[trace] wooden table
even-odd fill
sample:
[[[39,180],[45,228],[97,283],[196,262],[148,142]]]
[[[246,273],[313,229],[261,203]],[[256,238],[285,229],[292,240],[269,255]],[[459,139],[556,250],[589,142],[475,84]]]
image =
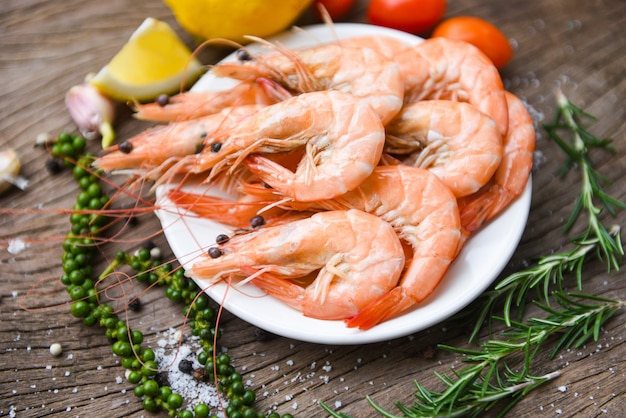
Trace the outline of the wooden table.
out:
[[[16,210],[13,216],[4,211],[0,217],[0,416],[35,417],[150,416],[143,409],[100,327],[87,327],[70,315],[67,294],[55,280],[61,273],[61,241],[69,227],[67,216],[54,210],[72,207],[77,193],[75,182],[67,172],[52,177],[45,168],[46,151],[33,147],[38,134],[75,130],[63,101],[65,92],[108,61],[147,15],[169,21],[191,47],[191,38],[178,29],[164,3],[150,0],[93,2],[78,1],[5,0],[0,7],[0,149],[15,147],[23,164],[22,174],[31,181],[26,193],[14,189],[0,197],[0,207]],[[447,15],[473,14],[495,22],[514,43],[517,55],[502,73],[507,88],[526,101],[537,124],[537,147],[533,177],[532,208],[523,237],[505,272],[520,268],[537,256],[564,249],[570,237],[561,230],[580,188],[577,172],[558,178],[565,156],[540,127],[555,116],[554,90],[560,89],[575,103],[599,118],[590,130],[599,137],[613,137],[616,155],[593,153],[598,168],[612,183],[605,187],[610,194],[625,202],[626,148],[625,95],[626,3],[620,0],[450,1]],[[311,344],[280,337],[260,339],[256,328],[227,313],[222,317],[223,345],[258,395],[257,408],[306,417],[324,415],[319,400],[357,417],[374,415],[365,398],[368,394],[380,405],[396,412],[393,402],[413,403],[414,379],[431,389],[440,388],[434,375],[462,365],[460,356],[433,348],[439,343],[468,348],[466,326],[450,320],[408,337],[362,346],[335,346]],[[561,376],[528,395],[509,414],[520,417],[623,416],[626,409],[625,378],[626,374],[625,313],[624,308],[600,331],[599,340],[549,359],[550,344],[538,354],[532,370],[537,375],[560,370]],[[169,327],[180,328],[183,318],[179,306],[167,300],[159,289],[142,294],[143,310],[129,316],[153,347]],[[624,271],[607,274],[602,262],[590,261],[584,272],[584,292],[626,301]],[[147,236],[160,228],[156,218],[149,215],[133,228],[132,236]],[[145,125],[124,117],[116,129],[122,139],[145,129]],[[366,1],[360,1],[346,20],[364,22]],[[604,213],[604,223],[624,225],[626,218],[623,211],[614,219]],[[121,242],[107,246],[107,255],[118,249],[132,250],[132,243]],[[153,238],[167,257],[172,255],[162,234]],[[53,342],[61,343],[64,351],[60,357],[52,357],[48,349]],[[215,60],[220,53],[206,50],[201,57],[206,64]],[[22,241],[28,245],[19,252],[7,245]],[[302,24],[315,21],[311,15],[302,18]]]

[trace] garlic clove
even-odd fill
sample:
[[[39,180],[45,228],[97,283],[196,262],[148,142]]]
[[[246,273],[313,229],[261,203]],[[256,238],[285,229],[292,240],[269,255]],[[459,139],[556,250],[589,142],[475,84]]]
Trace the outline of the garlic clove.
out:
[[[27,187],[29,182],[26,178],[20,176],[21,164],[16,153],[13,149],[9,149],[0,152],[0,194],[3,193],[13,185],[23,190]]]
[[[112,125],[115,117],[115,105],[113,101],[104,95],[95,87],[86,83],[71,87],[65,97],[65,102],[71,116],[83,136],[88,139],[102,138],[103,147],[111,146],[114,141],[115,135]]]

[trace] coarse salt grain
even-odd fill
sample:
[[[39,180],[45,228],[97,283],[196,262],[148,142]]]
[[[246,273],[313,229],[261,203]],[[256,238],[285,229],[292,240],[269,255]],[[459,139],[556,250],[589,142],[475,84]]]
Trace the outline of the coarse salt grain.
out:
[[[563,385],[561,386],[559,386],[558,389],[560,392],[565,392],[567,391],[567,387]]]

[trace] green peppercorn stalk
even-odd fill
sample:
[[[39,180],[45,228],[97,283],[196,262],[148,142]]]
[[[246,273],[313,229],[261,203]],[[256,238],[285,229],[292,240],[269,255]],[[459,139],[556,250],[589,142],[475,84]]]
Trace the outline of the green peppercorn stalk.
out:
[[[72,301],[70,313],[88,326],[99,325],[112,343],[112,353],[121,358],[121,365],[127,370],[126,377],[130,383],[135,384],[134,395],[141,400],[144,409],[149,412],[164,410],[172,417],[189,418],[204,418],[210,416],[211,410],[205,403],[199,403],[191,409],[182,409],[185,401],[181,395],[172,391],[171,387],[159,383],[157,376],[159,368],[154,351],[143,346],[144,338],[142,331],[132,329],[114,313],[114,308],[99,299],[96,284],[118,269],[126,265],[135,271],[134,280],[149,285],[158,284],[165,288],[165,295],[174,302],[182,304],[193,336],[199,337],[201,348],[197,360],[204,368],[205,374],[216,377],[218,390],[228,399],[224,413],[230,418],[257,418],[266,416],[253,407],[256,397],[254,391],[245,388],[241,375],[232,365],[230,357],[224,353],[218,355],[215,345],[221,335],[217,325],[216,310],[209,306],[209,299],[194,282],[185,277],[183,269],[154,258],[151,248],[144,246],[133,255],[121,250],[94,282],[93,264],[96,254],[95,245],[99,240],[103,228],[110,220],[102,209],[106,207],[110,199],[104,192],[97,173],[90,168],[94,156],[85,152],[86,142],[81,136],[62,132],[50,148],[50,154],[61,164],[48,162],[47,167],[58,169],[62,167],[71,168],[79,190],[70,220],[71,227],[64,240],[62,257],[63,273],[60,279]],[[280,418],[280,414],[273,412],[267,418]],[[282,418],[292,418],[292,414],[283,414]]]

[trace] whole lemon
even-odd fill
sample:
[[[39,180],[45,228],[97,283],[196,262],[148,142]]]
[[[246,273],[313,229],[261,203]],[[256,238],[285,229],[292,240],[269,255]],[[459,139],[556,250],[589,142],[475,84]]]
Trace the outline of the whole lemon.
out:
[[[241,43],[247,42],[243,35],[252,35],[260,37],[266,37],[284,30],[290,26],[304,11],[311,4],[312,0],[164,0],[171,10],[181,27],[193,35],[201,39],[226,38]]]

